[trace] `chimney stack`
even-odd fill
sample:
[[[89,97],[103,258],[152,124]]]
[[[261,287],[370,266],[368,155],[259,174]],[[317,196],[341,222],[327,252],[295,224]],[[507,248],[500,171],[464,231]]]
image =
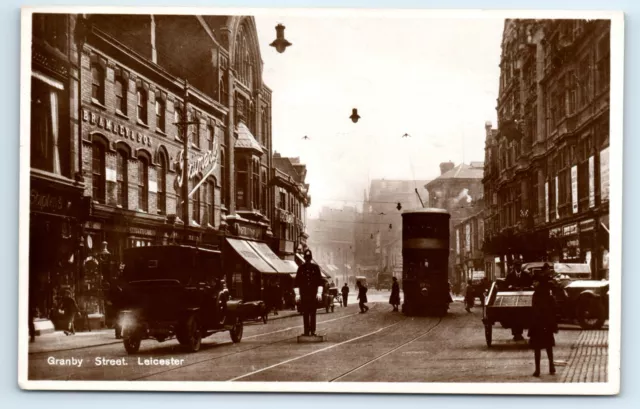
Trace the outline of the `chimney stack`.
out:
[[[441,174],[442,175],[455,167],[455,165],[453,162],[449,161],[448,162],[444,162],[439,165],[440,166]]]

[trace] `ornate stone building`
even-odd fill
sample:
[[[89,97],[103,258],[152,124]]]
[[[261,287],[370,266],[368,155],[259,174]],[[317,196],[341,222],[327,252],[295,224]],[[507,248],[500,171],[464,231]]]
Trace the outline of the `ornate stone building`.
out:
[[[545,260],[589,263],[596,278],[607,275],[609,242],[608,231],[609,182],[608,177],[610,52],[610,22],[596,20],[506,20],[502,43],[500,87],[498,102],[498,131],[486,128],[486,168],[483,180],[486,198],[485,229],[486,253],[500,257],[505,271],[514,256],[529,261]]]

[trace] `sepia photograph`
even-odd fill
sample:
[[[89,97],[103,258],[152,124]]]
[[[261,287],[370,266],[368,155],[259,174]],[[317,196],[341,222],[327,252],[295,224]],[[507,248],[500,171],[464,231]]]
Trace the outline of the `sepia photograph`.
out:
[[[468,11],[332,9],[48,8],[22,8],[21,68],[19,384],[23,389],[524,394],[612,395],[620,392],[623,14],[614,12]]]

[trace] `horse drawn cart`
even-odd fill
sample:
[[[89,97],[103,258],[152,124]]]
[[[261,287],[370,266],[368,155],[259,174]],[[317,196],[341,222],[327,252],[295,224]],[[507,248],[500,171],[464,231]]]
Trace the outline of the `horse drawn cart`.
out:
[[[499,323],[503,328],[510,329],[521,336],[523,330],[530,327],[532,316],[532,309],[533,289],[512,290],[507,288],[503,280],[497,280],[491,286],[483,312],[483,321],[487,346],[491,347],[492,343],[493,325]]]

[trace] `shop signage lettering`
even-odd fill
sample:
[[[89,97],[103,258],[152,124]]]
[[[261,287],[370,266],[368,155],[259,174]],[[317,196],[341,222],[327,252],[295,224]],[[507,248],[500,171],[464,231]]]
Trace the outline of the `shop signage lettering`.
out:
[[[578,212],[578,169],[576,165],[571,168],[571,181],[572,207],[572,211],[574,214]]]
[[[285,210],[280,210],[280,221],[284,223],[292,224],[294,223],[294,219],[293,214],[290,213]]]
[[[194,187],[189,195],[191,195],[200,185],[216,168],[218,161],[218,150],[210,150],[201,155],[190,158],[188,168],[188,178],[192,179],[201,173],[203,175],[201,183]],[[176,181],[178,188],[182,187],[184,163],[184,150],[181,150],[177,157],[179,158],[176,164],[176,170],[177,174]],[[213,146],[216,146],[215,141]]]
[[[580,231],[583,232],[590,231],[594,229],[595,225],[595,220],[593,219],[588,219],[590,220],[586,220],[579,223]]]
[[[594,156],[589,157],[589,165],[588,169],[589,173],[589,207],[591,208],[595,206],[595,188],[594,165]]]
[[[551,229],[550,229],[549,233],[549,237],[557,237],[561,235],[562,231],[563,230],[559,227]]]
[[[42,192],[36,189],[31,189],[30,196],[30,205],[32,211],[36,211],[56,213],[66,213],[65,211],[71,204],[71,202],[66,200],[63,195],[44,192]]]
[[[578,228],[577,224],[572,224],[563,227],[563,235],[566,236],[574,235],[578,233]]]
[[[111,133],[141,144],[151,147],[151,137],[147,135],[120,124],[93,112],[83,109],[82,116],[83,121],[91,124],[110,132]]]
[[[261,234],[260,230],[251,227],[245,226],[241,226],[239,225],[237,229],[238,231],[238,235],[246,237],[258,239],[261,238]]]
[[[118,226],[114,226],[113,231],[118,232],[124,232],[135,235],[142,236],[152,236],[156,235],[154,230],[132,227]]]

